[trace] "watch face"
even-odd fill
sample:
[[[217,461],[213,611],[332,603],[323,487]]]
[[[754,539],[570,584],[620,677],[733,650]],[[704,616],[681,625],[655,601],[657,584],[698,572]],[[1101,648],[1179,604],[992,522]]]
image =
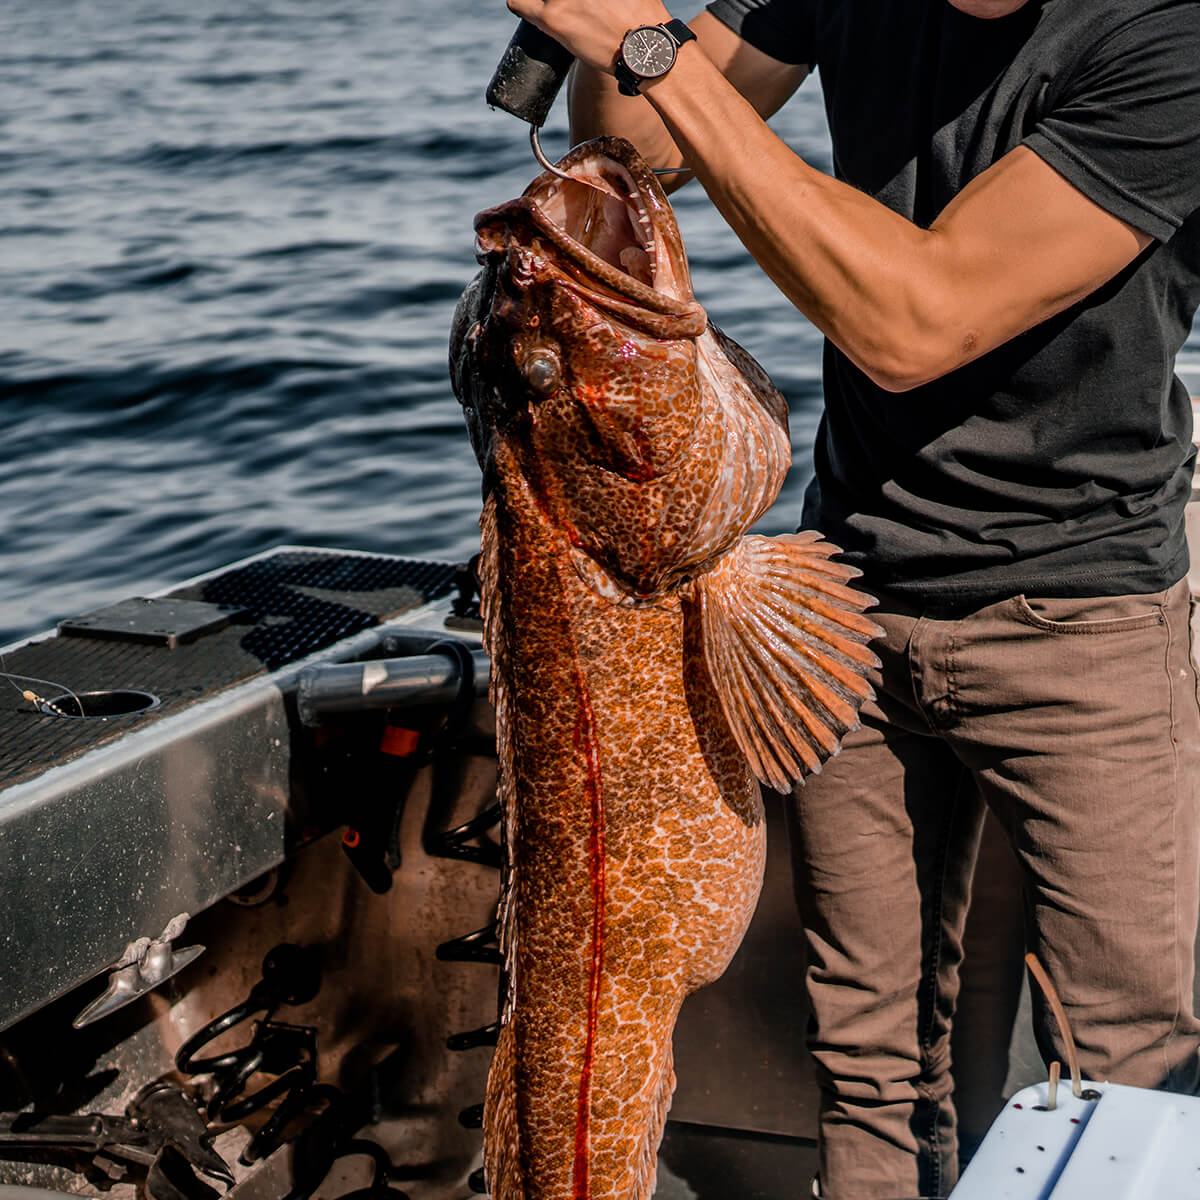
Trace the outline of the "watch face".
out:
[[[676,51],[675,41],[664,31],[654,26],[635,28],[627,34],[622,45],[622,56],[632,73],[644,78],[654,78],[667,72],[674,62]]]

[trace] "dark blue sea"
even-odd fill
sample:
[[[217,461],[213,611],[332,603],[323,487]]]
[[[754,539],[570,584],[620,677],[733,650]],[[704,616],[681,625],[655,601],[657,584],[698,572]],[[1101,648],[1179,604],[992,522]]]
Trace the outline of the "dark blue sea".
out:
[[[447,379],[446,341],[453,305],[474,271],[471,218],[478,209],[517,194],[536,173],[523,123],[486,107],[482,92],[515,22],[499,0],[44,0],[0,7],[0,645],[50,628],[57,620],[124,597],[149,592],[284,542],[462,560],[477,547],[478,474]],[[699,297],[716,320],[762,361],[792,402],[796,466],[766,527],[788,529],[797,519],[819,405],[819,338],[779,297],[693,185],[676,198]],[[829,166],[819,92],[810,82],[774,122],[781,135],[818,165]],[[566,150],[564,99],[544,134],[551,153]],[[1188,365],[1200,383],[1200,346],[1193,342]]]

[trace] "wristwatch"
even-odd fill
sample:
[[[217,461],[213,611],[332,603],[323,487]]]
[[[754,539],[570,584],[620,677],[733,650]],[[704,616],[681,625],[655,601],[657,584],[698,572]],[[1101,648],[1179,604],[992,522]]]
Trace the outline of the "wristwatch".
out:
[[[614,64],[614,72],[619,84],[619,91],[626,95],[638,95],[640,82],[647,79],[656,79],[666,74],[675,63],[679,47],[696,36],[683,20],[673,19],[662,24],[635,27],[625,33]]]

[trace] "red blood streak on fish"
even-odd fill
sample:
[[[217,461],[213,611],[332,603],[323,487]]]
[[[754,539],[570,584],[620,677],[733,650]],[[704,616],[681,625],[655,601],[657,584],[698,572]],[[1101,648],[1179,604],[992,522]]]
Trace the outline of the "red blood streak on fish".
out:
[[[586,760],[585,793],[591,813],[592,826],[589,841],[589,869],[593,910],[591,954],[586,1037],[578,1096],[572,1186],[574,1200],[590,1200],[590,1176],[588,1156],[591,1101],[591,1089],[600,993],[603,975],[605,922],[604,915],[606,877],[605,870],[605,816],[598,747],[596,742],[595,725],[586,680],[577,658],[573,663],[579,706],[575,736],[576,743]]]

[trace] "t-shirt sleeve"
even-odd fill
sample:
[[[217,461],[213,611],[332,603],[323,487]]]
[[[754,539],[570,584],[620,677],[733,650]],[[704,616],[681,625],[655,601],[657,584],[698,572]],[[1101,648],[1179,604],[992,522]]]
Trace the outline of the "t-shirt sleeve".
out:
[[[1200,205],[1200,5],[1187,3],[1138,17],[1107,35],[1083,60],[1025,144],[1102,208],[1158,240],[1167,240]]]
[[[815,66],[817,61],[814,30],[815,26],[815,3],[810,0],[712,0],[706,8],[745,41],[764,53],[784,63]]]

